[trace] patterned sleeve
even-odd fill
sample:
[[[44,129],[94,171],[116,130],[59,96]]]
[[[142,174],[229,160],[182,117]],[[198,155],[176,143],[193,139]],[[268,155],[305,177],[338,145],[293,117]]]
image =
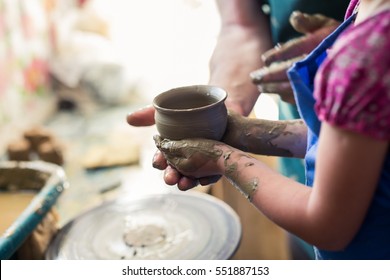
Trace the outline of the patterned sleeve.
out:
[[[316,101],[315,109],[320,120],[342,128],[372,137],[379,140],[390,140],[390,37],[390,10],[369,19],[347,30],[342,34],[329,52],[328,57],[321,66],[315,79],[314,94]]]

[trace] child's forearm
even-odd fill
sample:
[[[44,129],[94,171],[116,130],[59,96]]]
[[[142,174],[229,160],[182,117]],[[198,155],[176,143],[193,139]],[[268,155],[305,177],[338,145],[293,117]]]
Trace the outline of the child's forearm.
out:
[[[283,228],[304,238],[311,241],[308,237],[305,232],[311,232],[308,226],[307,209],[311,188],[305,186],[279,174],[263,163],[253,158],[247,154],[227,146],[220,146],[216,149],[221,151],[222,155],[218,161],[218,165],[223,174],[253,205],[270,219]]]
[[[292,157],[303,158],[306,152],[307,136],[307,128],[305,124],[302,120],[282,121],[276,121],[238,117],[236,117],[229,120],[231,122],[228,127],[228,130],[224,137],[223,142],[241,150],[252,153],[262,155]]]

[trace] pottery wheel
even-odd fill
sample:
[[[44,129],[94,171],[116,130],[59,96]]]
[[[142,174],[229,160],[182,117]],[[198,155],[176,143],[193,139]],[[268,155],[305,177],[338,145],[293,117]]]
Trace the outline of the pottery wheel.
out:
[[[79,216],[62,228],[50,245],[46,255],[47,259],[88,259],[92,260],[103,259],[109,260],[122,259],[205,259],[214,259],[218,260],[229,259],[233,254],[238,246],[241,236],[241,226],[238,216],[227,204],[209,195],[191,192],[182,193],[159,194],[136,199],[121,198],[101,205]]]

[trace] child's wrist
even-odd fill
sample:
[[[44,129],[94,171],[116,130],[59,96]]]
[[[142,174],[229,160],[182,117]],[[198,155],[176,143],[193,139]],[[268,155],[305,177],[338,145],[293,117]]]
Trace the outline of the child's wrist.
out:
[[[218,162],[218,166],[224,176],[231,182],[233,186],[237,188],[241,193],[244,196],[250,201],[252,201],[253,196],[258,187],[258,183],[257,178],[247,180],[244,178],[248,177],[244,174],[244,170],[254,164],[254,159],[244,152],[240,151],[228,146],[227,146],[222,149],[222,155]]]

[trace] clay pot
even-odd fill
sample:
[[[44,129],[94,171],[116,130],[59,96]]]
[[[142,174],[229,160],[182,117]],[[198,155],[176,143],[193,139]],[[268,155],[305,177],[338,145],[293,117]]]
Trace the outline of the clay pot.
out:
[[[216,140],[220,140],[225,132],[227,121],[227,110],[224,102],[227,97],[227,92],[219,87],[203,85],[190,86],[175,88],[160,94],[154,98],[153,105],[156,109],[155,114],[155,120],[157,129],[162,137],[174,140],[178,140],[188,138],[206,138]]]

